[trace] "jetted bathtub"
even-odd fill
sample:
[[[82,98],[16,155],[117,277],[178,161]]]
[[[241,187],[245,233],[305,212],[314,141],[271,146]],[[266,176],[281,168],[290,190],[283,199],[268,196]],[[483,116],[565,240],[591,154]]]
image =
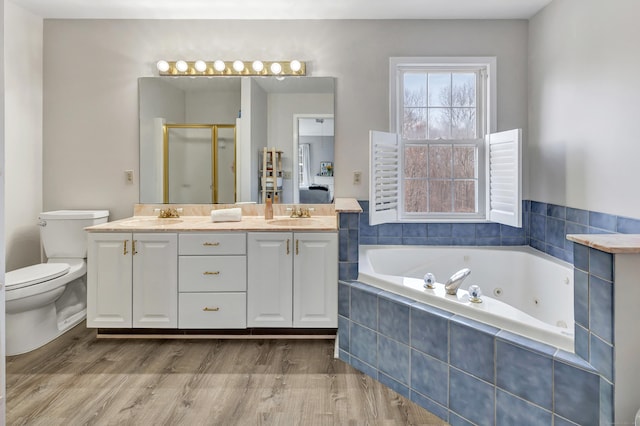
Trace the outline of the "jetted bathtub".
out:
[[[573,270],[572,265],[538,251],[528,246],[500,247],[377,246],[362,245],[359,254],[359,281],[459,315],[461,315],[574,353]],[[462,284],[456,295],[445,294],[444,284],[451,275],[463,268],[469,268],[471,273]],[[469,285],[479,285],[482,292],[481,303],[471,303],[467,290]],[[437,284],[435,289],[424,289],[424,276],[428,273],[435,274]]]

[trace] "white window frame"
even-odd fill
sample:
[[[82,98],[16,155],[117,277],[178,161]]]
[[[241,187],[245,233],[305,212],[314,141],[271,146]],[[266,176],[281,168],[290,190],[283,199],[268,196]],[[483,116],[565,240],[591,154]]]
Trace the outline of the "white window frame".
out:
[[[521,130],[515,130],[494,134],[496,127],[496,57],[390,57],[390,133],[371,132],[370,175],[370,224],[393,222],[471,222],[494,221],[521,228],[521,202],[522,194],[521,173],[522,167]],[[466,69],[478,73],[476,112],[478,138],[473,140],[444,140],[440,141],[416,140],[403,140],[399,133],[404,114],[401,110],[403,91],[402,77],[405,71],[455,70],[461,71]],[[440,143],[474,143],[477,147],[477,157],[476,170],[478,181],[476,197],[477,213],[408,213],[404,211],[403,169],[405,145]],[[385,178],[381,181],[377,164],[380,159],[375,152],[379,148],[395,152],[394,178]],[[510,157],[505,159],[500,152],[497,163],[495,151],[491,150],[499,145]],[[508,170],[502,171],[500,161],[508,161]],[[385,202],[379,203],[381,195]],[[380,143],[374,142],[374,136]],[[497,173],[499,180],[493,177]],[[489,177],[490,168],[493,174]],[[508,183],[503,184],[505,178]]]
[[[390,62],[389,74],[390,78],[389,90],[390,108],[390,132],[401,134],[402,128],[403,113],[402,109],[404,92],[403,77],[404,73],[410,71],[468,71],[477,73],[478,77],[476,81],[476,133],[478,137],[472,140],[442,140],[442,143],[471,143],[477,146],[477,161],[476,166],[477,180],[476,203],[476,213],[408,213],[404,211],[404,202],[399,203],[398,218],[403,221],[462,222],[475,222],[486,219],[485,195],[486,179],[484,143],[483,134],[494,132],[496,128],[495,114],[490,113],[496,109],[496,96],[495,85],[496,57],[391,57]],[[435,143],[434,141],[406,140],[401,137],[400,141],[401,163],[404,164],[404,145],[409,144],[418,144],[423,143],[427,145]],[[404,194],[404,179],[400,179],[400,194]]]

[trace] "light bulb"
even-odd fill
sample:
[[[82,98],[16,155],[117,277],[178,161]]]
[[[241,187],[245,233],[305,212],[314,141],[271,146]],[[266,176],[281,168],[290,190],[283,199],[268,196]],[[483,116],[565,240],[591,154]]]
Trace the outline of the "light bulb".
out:
[[[275,62],[271,64],[270,69],[273,74],[280,74],[281,70],[282,72],[282,67],[279,63]]]
[[[188,65],[186,61],[182,60],[178,60],[175,65],[177,71],[182,72],[186,72],[188,68]]]
[[[156,65],[158,71],[163,72],[163,73],[168,71],[170,67],[169,63],[165,60],[159,60]]]
[[[214,63],[214,69],[219,72],[220,72],[224,71],[226,67],[225,63],[221,60],[216,60]]]
[[[262,61],[257,60],[252,63],[252,67],[255,72],[260,72],[264,69],[264,65],[262,62]]]
[[[207,66],[204,60],[197,60],[194,65],[194,67],[198,72],[202,72],[206,71]]]
[[[237,60],[233,62],[233,66],[234,70],[238,72],[242,72],[244,69],[244,64],[242,61],[238,60]]]
[[[294,60],[290,62],[290,67],[293,72],[297,72],[300,71],[302,66],[300,61],[296,60]]]

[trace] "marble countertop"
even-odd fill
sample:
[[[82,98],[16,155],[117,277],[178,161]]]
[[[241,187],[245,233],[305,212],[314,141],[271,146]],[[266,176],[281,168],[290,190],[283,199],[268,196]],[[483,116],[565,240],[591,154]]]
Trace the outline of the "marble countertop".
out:
[[[633,254],[640,253],[640,234],[570,234],[566,236],[568,240],[605,252],[615,254]]]
[[[338,231],[338,220],[336,215],[316,216],[309,218],[291,218],[287,216],[276,216],[271,220],[265,220],[263,216],[243,216],[241,221],[233,222],[212,222],[210,216],[182,216],[178,218],[159,218],[155,216],[139,215],[85,228],[89,232],[181,232],[204,231]]]
[[[363,212],[362,208],[356,199],[352,198],[335,198],[335,211],[343,213],[361,213]]]

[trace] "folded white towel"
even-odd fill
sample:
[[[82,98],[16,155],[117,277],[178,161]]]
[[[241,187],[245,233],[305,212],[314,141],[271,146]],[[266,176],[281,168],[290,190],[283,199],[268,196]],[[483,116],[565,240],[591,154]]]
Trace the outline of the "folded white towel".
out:
[[[212,222],[227,222],[242,221],[242,212],[241,208],[229,208],[227,209],[223,209],[211,210],[211,218]]]

